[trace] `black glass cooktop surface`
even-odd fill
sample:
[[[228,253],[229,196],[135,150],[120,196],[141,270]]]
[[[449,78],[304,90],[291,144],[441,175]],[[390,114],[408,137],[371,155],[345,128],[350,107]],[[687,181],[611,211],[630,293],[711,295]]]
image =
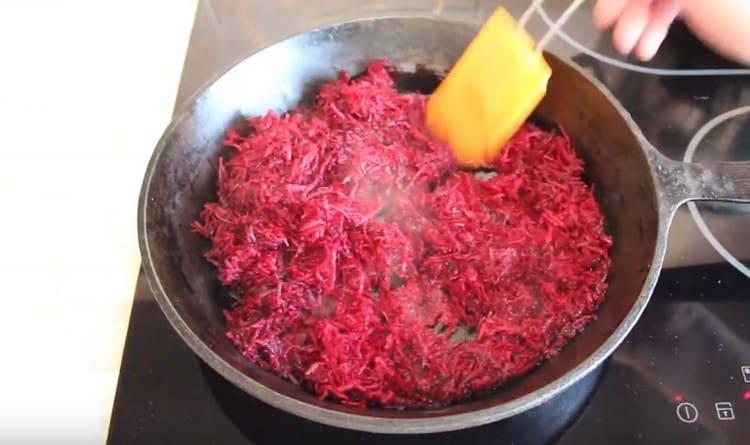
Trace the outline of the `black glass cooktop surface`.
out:
[[[681,208],[671,230],[665,267],[651,302],[634,330],[606,363],[563,394],[534,410],[495,424],[459,432],[417,436],[374,435],[322,426],[279,411],[247,396],[201,362],[182,341],[164,318],[141,273],[137,286],[108,439],[113,444],[192,443],[243,444],[546,444],[750,444],[750,238],[750,205],[702,204]],[[700,45],[685,28],[677,24],[657,58],[643,66],[614,55],[607,36],[591,28],[587,6],[580,10],[549,49],[586,67],[609,87],[628,109],[650,142],[671,158],[703,161],[750,160],[750,72],[719,58]],[[255,48],[315,26],[363,16],[409,13],[432,14],[472,21],[482,20],[498,3],[487,1],[319,1],[313,6],[287,1],[272,3],[250,1],[209,0],[200,1],[178,97],[177,108],[207,79]],[[552,19],[559,15],[563,2],[550,2],[544,13]],[[544,17],[537,17],[530,29],[539,36],[545,28]],[[524,1],[504,2],[516,13],[523,9]]]

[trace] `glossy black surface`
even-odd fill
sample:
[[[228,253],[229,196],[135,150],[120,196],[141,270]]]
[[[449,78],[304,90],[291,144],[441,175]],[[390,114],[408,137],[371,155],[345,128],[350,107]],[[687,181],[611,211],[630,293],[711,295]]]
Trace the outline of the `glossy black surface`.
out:
[[[741,365],[750,365],[750,303],[750,282],[726,264],[664,270],[660,284],[640,323],[606,365],[560,397],[524,415],[474,430],[426,436],[381,436],[324,427],[268,407],[244,394],[202,363],[179,338],[163,316],[143,279],[139,280],[111,425],[109,444],[183,443],[260,444],[455,444],[598,444],[667,443],[750,444],[750,400],[744,400],[750,385],[743,380]],[[691,424],[681,422],[676,414],[678,396],[698,409],[698,420]],[[714,403],[731,402],[736,419],[732,421],[718,421]]]
[[[705,240],[685,208],[678,215],[671,234],[666,266],[651,302],[636,328],[603,368],[562,396],[527,414],[497,424],[463,432],[420,437],[376,436],[319,426],[278,411],[249,398],[203,365],[172,330],[154,301],[143,279],[139,280],[111,423],[109,442],[115,444],[177,443],[278,444],[396,443],[485,444],[630,444],[635,443],[750,444],[750,399],[750,382],[746,383],[740,367],[750,364],[750,280],[722,260]],[[569,55],[578,63],[591,69],[620,99],[633,116],[650,142],[672,158],[681,159],[691,138],[709,119],[750,102],[750,76],[665,77],[633,72],[574,53]],[[728,251],[747,263],[750,253],[748,206],[700,205],[701,214]],[[700,143],[695,158],[701,160],[750,160],[750,120],[744,115],[719,126]],[[704,49],[684,28],[677,27],[651,66],[662,68],[735,68]],[[608,39],[583,30],[570,30],[571,35],[604,54],[612,55]],[[679,403],[691,403],[699,415],[694,423],[685,423],[677,417]],[[715,403],[730,403],[735,420],[719,420]],[[185,74],[197,68],[188,55]],[[558,52],[571,50],[558,42]]]

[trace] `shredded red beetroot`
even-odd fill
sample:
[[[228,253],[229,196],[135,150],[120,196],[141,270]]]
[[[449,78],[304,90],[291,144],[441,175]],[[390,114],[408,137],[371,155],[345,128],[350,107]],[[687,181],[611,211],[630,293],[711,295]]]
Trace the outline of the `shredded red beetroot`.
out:
[[[228,336],[249,360],[321,395],[347,404],[398,407],[424,407],[448,404],[492,388],[523,373],[557,352],[591,320],[605,293],[611,240],[603,228],[603,217],[591,190],[582,180],[583,166],[564,132],[548,132],[528,123],[517,133],[493,164],[498,175],[484,180],[458,168],[449,150],[429,137],[423,123],[425,96],[397,93],[384,63],[378,62],[356,81],[343,72],[338,80],[323,86],[314,105],[281,116],[271,113],[228,131],[225,144],[237,151],[219,164],[218,203],[207,204],[194,229],[213,241],[205,257],[218,268],[219,278],[239,300],[226,314]]]

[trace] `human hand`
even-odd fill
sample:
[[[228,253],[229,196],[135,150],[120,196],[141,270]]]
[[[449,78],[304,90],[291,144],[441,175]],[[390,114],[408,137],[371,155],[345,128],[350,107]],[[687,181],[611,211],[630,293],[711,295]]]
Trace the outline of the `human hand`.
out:
[[[605,29],[613,27],[613,44],[620,53],[627,55],[634,51],[637,58],[641,60],[650,60],[655,54],[666,36],[670,26],[681,11],[683,0],[597,0],[593,13],[594,23],[599,27]]]
[[[665,38],[670,26],[675,19],[679,15],[695,35],[707,45],[720,54],[741,63],[750,65],[750,1],[746,0],[597,0],[593,15],[594,23],[601,28],[613,28],[613,43],[616,49],[623,54],[634,52],[636,57],[644,61],[652,58]]]

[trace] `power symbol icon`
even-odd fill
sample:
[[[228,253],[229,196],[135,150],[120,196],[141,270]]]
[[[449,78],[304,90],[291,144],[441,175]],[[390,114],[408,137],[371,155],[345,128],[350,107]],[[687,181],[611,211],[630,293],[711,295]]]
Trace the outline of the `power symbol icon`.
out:
[[[687,402],[683,402],[677,406],[676,411],[677,416],[682,422],[687,423],[691,423],[695,422],[698,418],[698,411],[696,407],[691,403]]]

